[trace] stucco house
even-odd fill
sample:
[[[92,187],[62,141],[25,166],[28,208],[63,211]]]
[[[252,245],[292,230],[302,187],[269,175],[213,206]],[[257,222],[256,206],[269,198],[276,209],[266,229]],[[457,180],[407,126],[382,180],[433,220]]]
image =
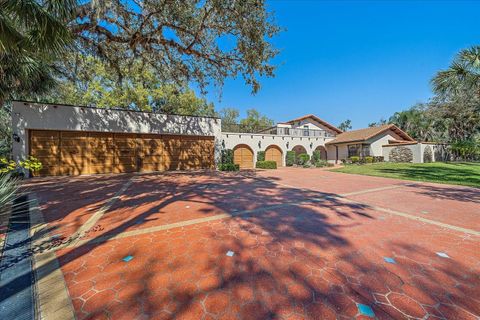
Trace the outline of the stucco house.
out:
[[[417,142],[406,133],[395,125],[391,124],[343,132],[343,131],[314,115],[308,115],[285,122],[279,123],[272,127],[253,132],[229,132],[222,129],[222,144],[227,148],[234,150],[235,161],[242,168],[253,168],[258,151],[266,151],[266,160],[273,160],[277,162],[277,166],[285,166],[285,153],[291,149],[298,154],[305,153],[312,155],[313,151],[320,151],[321,158],[332,163],[338,163],[353,156],[366,157],[364,156],[382,157],[387,161],[420,162],[435,161],[435,157],[438,153],[438,145]],[[427,157],[423,156],[426,151]]]
[[[234,161],[243,169],[253,168],[259,151],[265,151],[265,159],[277,162],[278,167],[285,166],[286,151],[294,150],[297,154],[304,153],[311,155],[316,150],[320,151],[321,158],[332,163],[338,163],[352,156],[381,156],[387,161],[422,162],[435,160],[438,146],[418,142],[393,124],[345,132],[314,115],[308,115],[269,127],[244,130],[234,126],[222,127],[221,119],[213,117],[182,116],[126,110],[14,101],[12,112],[13,146],[14,159],[19,160],[31,155],[39,159],[44,166],[39,175],[70,175],[104,173],[139,172],[174,170],[214,169],[220,160],[222,149],[233,149]]]

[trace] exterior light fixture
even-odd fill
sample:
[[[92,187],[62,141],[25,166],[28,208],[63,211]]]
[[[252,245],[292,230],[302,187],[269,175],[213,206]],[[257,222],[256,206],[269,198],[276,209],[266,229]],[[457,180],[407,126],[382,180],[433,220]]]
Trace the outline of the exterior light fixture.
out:
[[[289,142],[287,140],[286,144],[287,150],[289,147]]]
[[[313,143],[311,141],[310,146],[311,150],[313,147]]]
[[[19,138],[18,134],[14,133],[12,137],[14,141],[18,143],[19,141],[20,143],[20,136]]]

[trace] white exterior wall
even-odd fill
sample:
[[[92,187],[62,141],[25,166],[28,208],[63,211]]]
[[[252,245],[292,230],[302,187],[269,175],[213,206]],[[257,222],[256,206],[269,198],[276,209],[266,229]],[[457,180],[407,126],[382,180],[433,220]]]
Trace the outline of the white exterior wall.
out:
[[[383,149],[384,161],[388,162],[389,161],[389,155],[392,149],[396,147],[403,147],[407,148],[411,150],[413,155],[413,163],[423,163],[423,152],[424,148],[422,148],[422,144],[418,143],[414,144],[404,145],[395,145],[395,144],[391,146],[383,146],[382,149]]]
[[[218,163],[220,156],[219,138],[221,134],[221,119],[215,118],[169,115],[152,113],[96,108],[81,107],[14,102],[12,112],[12,124],[13,132],[20,138],[19,142],[13,141],[13,155],[15,160],[24,159],[28,154],[29,146],[28,129],[49,130],[82,131],[95,132],[165,134],[211,136],[215,137],[215,158]]]
[[[243,144],[249,146],[254,153],[254,164],[257,160],[257,151],[264,151],[271,145],[277,145],[282,151],[282,162],[285,167],[285,160],[286,152],[292,150],[295,146],[299,145],[303,146],[309,155],[311,156],[318,146],[325,146],[325,142],[332,140],[332,138],[314,137],[297,137],[263,134],[237,133],[222,133],[220,141],[221,146],[226,149],[233,149],[238,145]],[[330,149],[327,149],[327,159],[331,160]],[[335,154],[333,154],[333,161],[335,158]]]
[[[402,138],[392,131],[388,130],[380,135],[366,141],[366,143],[370,144],[370,156],[384,156],[383,151],[383,147],[381,146],[388,144],[390,139],[391,140],[403,140]]]

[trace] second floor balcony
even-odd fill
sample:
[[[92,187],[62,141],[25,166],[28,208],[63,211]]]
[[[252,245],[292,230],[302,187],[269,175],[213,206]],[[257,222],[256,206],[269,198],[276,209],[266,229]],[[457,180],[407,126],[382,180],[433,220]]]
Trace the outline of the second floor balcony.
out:
[[[326,130],[314,129],[296,128],[280,127],[275,126],[271,127],[266,127],[247,125],[222,123],[222,132],[229,133],[246,133],[259,134],[278,135],[285,136],[308,137],[317,137],[332,138],[336,136],[335,134],[331,132]]]

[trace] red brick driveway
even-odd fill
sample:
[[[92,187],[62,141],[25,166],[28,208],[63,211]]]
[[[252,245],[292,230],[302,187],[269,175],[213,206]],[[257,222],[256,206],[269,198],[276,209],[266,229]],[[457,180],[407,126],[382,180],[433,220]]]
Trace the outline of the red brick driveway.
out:
[[[45,221],[48,225],[48,250],[55,250],[77,318],[142,319],[369,319],[360,310],[363,304],[379,319],[478,319],[480,313],[480,189],[430,184],[329,172],[315,169],[286,168],[254,173],[181,173],[76,177],[31,180],[26,187],[36,192]]]

